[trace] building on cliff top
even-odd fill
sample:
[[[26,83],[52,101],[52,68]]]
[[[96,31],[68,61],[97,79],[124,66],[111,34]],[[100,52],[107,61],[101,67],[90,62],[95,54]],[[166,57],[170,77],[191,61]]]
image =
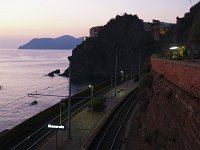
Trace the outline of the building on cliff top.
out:
[[[158,20],[153,20],[152,23],[148,22],[144,22],[144,31],[149,32],[151,32],[153,35],[155,41],[158,41],[160,39],[160,35],[163,35],[167,33],[170,29],[173,24],[162,22],[161,22]]]
[[[151,22],[153,23],[148,22],[144,22],[144,31],[149,32],[151,32],[153,36],[155,41],[158,41],[160,39],[160,35],[163,35],[167,33],[171,28],[173,24],[162,22],[158,21],[160,20],[155,20],[155,19]],[[98,35],[99,31],[104,27],[102,26],[97,26],[90,28],[90,37],[98,37]]]
[[[101,30],[103,26],[98,26],[90,28],[90,37],[98,37],[98,34],[100,30]]]

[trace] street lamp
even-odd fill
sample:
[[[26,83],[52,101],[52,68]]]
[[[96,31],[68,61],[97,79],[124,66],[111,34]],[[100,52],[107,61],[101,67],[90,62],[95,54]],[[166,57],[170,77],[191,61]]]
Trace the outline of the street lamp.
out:
[[[123,76],[124,72],[122,71],[121,70],[122,78],[121,79],[123,85]]]
[[[117,85],[116,87],[117,83],[117,60],[118,58],[116,53],[115,64],[115,95],[116,97],[117,89]]]
[[[170,47],[170,50],[174,50],[178,48],[177,46],[172,46],[174,47]]]
[[[126,80],[126,84],[128,87],[128,75],[125,76]]]
[[[93,85],[89,85],[89,88],[91,88],[91,102],[90,100],[91,105],[91,109],[92,117],[93,119],[93,108],[92,104],[93,100],[92,102],[93,98]]]
[[[69,58],[69,90],[68,105],[68,139],[71,139],[71,62]]]
[[[138,74],[140,78],[141,70],[141,52],[139,52],[139,54],[138,58],[139,56],[138,61]]]
[[[112,100],[112,73],[111,76],[111,82],[110,89],[111,93],[110,97]]]
[[[60,125],[62,122],[62,106],[66,106],[65,105],[64,101],[63,103],[64,99],[61,99],[60,102]]]

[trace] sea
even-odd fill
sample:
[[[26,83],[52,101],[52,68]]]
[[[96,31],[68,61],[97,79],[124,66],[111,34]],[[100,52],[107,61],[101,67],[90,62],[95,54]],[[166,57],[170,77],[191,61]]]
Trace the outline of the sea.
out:
[[[55,104],[59,102],[63,97],[68,96],[69,86],[69,80],[68,78],[56,75],[55,77],[51,77],[47,76],[47,74],[57,69],[60,69],[61,73],[69,66],[68,57],[72,55],[72,50],[33,50],[11,49],[1,49],[0,52],[0,132],[4,131],[4,130],[13,128],[13,127],[34,115]],[[72,94],[77,92],[81,90],[79,86],[72,86]],[[32,105],[32,101],[36,101],[39,103]]]

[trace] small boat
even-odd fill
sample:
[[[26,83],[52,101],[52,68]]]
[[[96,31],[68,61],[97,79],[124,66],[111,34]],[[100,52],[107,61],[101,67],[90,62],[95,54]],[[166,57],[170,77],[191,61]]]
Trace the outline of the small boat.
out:
[[[33,105],[35,105],[39,102],[35,101],[34,101],[30,104]]]

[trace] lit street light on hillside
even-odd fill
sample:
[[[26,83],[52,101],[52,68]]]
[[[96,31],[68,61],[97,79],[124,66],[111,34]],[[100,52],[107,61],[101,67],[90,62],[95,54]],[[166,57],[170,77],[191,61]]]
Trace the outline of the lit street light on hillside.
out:
[[[64,99],[61,99],[60,104],[60,125],[62,122],[62,106],[66,106],[65,105],[64,101],[63,103]]]
[[[91,88],[91,102],[90,100],[91,105],[91,109],[92,117],[93,119],[93,105],[92,107],[93,100],[92,102],[93,98],[93,85],[89,85],[89,88]]]
[[[115,95],[116,97],[117,89],[116,85],[117,83],[117,57],[118,59],[117,55],[116,53],[116,55],[115,58],[116,56],[115,61]]]
[[[71,62],[69,58],[69,90],[68,105],[68,139],[71,139]]]
[[[123,76],[124,72],[122,71],[121,70],[122,78],[121,79],[123,85]]]

